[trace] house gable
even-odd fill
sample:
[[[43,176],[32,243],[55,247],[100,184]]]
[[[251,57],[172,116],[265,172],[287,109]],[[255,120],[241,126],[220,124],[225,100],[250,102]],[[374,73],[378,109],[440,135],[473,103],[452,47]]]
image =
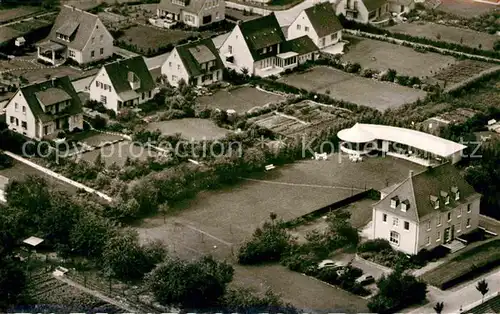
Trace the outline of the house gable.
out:
[[[232,68],[236,68],[240,73],[243,68],[247,68],[252,75],[253,73],[253,65],[255,61],[247,44],[244,38],[239,25],[236,25],[230,34],[226,39],[219,50],[221,58],[226,67]],[[229,64],[226,59],[228,55],[232,55],[234,60],[232,64]]]
[[[304,36],[308,36],[316,45],[319,38],[310,20],[305,11],[302,11],[292,23],[288,29],[288,40],[298,38]],[[307,31],[305,30],[307,26]]]
[[[177,47],[174,48],[169,56],[162,66],[161,70],[162,74],[167,76],[169,83],[174,86],[177,86],[179,81],[183,79],[188,83],[190,78],[189,74],[179,54]]]

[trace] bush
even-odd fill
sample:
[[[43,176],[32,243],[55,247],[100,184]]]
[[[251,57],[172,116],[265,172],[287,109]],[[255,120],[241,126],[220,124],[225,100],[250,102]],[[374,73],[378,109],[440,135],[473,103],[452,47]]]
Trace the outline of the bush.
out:
[[[358,248],[358,252],[380,252],[384,250],[392,250],[392,248],[389,242],[385,239],[377,238],[379,239],[369,240],[367,241],[362,243]]]
[[[101,116],[100,115],[96,115],[91,121],[92,126],[96,129],[105,129],[107,124],[107,120]]]
[[[0,152],[0,170],[12,167],[13,163],[13,159],[11,157],[4,154]]]

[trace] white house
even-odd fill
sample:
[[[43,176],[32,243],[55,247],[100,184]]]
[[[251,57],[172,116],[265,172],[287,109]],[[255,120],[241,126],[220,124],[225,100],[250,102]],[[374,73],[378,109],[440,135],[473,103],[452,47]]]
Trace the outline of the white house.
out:
[[[156,86],[151,74],[142,56],[138,56],[127,59],[121,60],[104,65],[99,71],[90,84],[89,88],[90,92],[90,99],[101,102],[106,108],[118,112],[124,107],[132,107],[150,100],[154,96]]]
[[[38,52],[38,59],[53,64],[61,64],[68,58],[73,60],[80,64],[83,64],[105,59],[113,55],[113,38],[97,15],[69,6],[63,5],[47,38],[42,42],[37,44]]]
[[[224,65],[221,60],[217,50],[214,45],[213,41],[209,38],[207,38],[182,45],[176,46],[162,66],[161,73],[166,76],[171,85],[177,86],[179,81],[183,80],[187,83],[191,83],[195,85],[208,85],[222,80]]]
[[[430,250],[441,245],[453,249],[457,242],[453,242],[459,236],[470,232],[478,227],[480,201],[481,195],[475,191],[461,176],[458,170],[452,165],[448,163],[422,172],[414,175],[411,171],[408,178],[381,195],[381,200],[373,206],[372,218],[373,238],[380,238],[388,240],[394,249],[410,254],[416,254],[423,249]]]
[[[235,27],[219,49],[222,59],[226,67],[241,72],[247,70],[249,75],[255,75],[263,77],[279,74],[285,70],[293,68],[299,64],[299,60],[305,60],[304,56],[311,57],[316,54],[318,49],[313,43],[306,46],[311,50],[305,51],[306,45],[299,51],[292,51],[295,49],[294,44],[287,43],[284,35],[274,13],[272,14],[240,23]],[[308,40],[301,39],[304,43]],[[287,49],[283,49],[285,45]]]
[[[225,0],[163,0],[158,4],[157,11],[157,15],[160,17],[164,17],[175,22],[180,22],[192,27],[199,27],[222,21],[225,19]]]
[[[384,15],[386,15],[390,12],[389,9],[389,4],[387,0],[340,0],[336,6],[336,15],[342,14],[348,19],[354,20],[361,23],[368,23],[369,21],[373,21]]]
[[[327,2],[315,5],[304,10],[300,13],[288,28],[288,35],[287,39],[294,39],[305,35],[311,38],[318,48],[321,49],[335,44],[342,39],[342,26],[331,3]]]
[[[68,76],[56,78],[44,82],[28,85],[20,88],[10,100],[5,107],[6,115],[6,119],[9,129],[24,135],[30,138],[40,139],[46,136],[54,136],[61,131],[72,131],[76,129],[83,130],[83,114],[81,101]]]

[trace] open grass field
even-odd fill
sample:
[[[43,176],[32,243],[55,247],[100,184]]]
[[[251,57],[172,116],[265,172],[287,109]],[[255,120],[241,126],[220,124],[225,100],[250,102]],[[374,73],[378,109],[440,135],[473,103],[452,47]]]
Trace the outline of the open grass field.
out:
[[[469,18],[484,14],[495,10],[496,6],[491,4],[476,2],[469,0],[441,0],[441,5],[437,9],[437,10],[457,15],[462,17]]]
[[[480,275],[482,272],[474,272],[474,268],[485,268],[489,266],[492,268],[500,263],[500,240],[497,239],[472,248],[456,256],[449,261],[426,273],[422,277],[423,280],[432,285],[445,289],[457,284],[466,279],[471,279]]]
[[[179,119],[166,121],[154,122],[148,124],[147,129],[153,131],[159,129],[164,135],[172,135],[176,133],[180,133],[184,139],[197,141],[200,140],[205,140],[218,139],[224,137],[229,131],[226,129],[221,128],[214,124],[211,120],[206,119],[188,118],[183,119]]]
[[[360,105],[374,108],[378,110],[383,111],[389,108],[396,108],[404,104],[415,102],[418,98],[422,99],[427,95],[424,91],[401,86],[392,83],[382,82],[371,79],[364,78],[335,69],[324,67],[317,67],[309,71],[302,73],[297,73],[281,77],[279,81],[299,88],[303,88],[307,90],[330,95],[333,99],[339,99]]]
[[[179,41],[195,34],[194,32],[191,32],[179,30],[172,30],[162,29],[140,25],[137,25],[124,30],[124,34],[117,39],[133,45],[137,45],[138,49],[141,49],[145,51],[169,44],[175,45]]]
[[[224,110],[232,109],[239,113],[243,113],[257,107],[260,107],[270,103],[277,103],[285,100],[285,97],[272,93],[259,90],[253,87],[246,86],[228,90],[220,90],[210,96],[203,96],[198,98],[197,101],[201,106],[213,108],[218,108]]]
[[[433,78],[450,83],[458,83],[464,80],[474,76],[478,74],[483,71],[496,66],[495,64],[472,60],[464,60],[458,62],[447,68],[437,73]]]
[[[368,68],[383,71],[390,68],[396,70],[398,74],[421,77],[428,77],[441,70],[444,69],[457,62],[453,57],[430,52],[424,53],[418,52],[411,48],[376,40],[351,36],[345,36],[345,39],[353,43],[349,47],[349,51],[342,56],[342,59],[353,63],[358,62],[363,69]],[[403,26],[412,25],[414,24],[401,24]]]
[[[14,180],[21,181],[31,175],[35,175],[47,180],[48,183],[54,186],[57,190],[65,191],[72,194],[76,193],[77,189],[73,186],[65,183],[35,169],[23,163],[14,160],[14,163],[12,167],[6,169],[0,170],[0,175],[9,178],[10,180]]]
[[[69,66],[60,66],[56,68],[42,68],[27,70],[20,70],[9,72],[15,76],[22,76],[27,79],[31,83],[33,83],[47,80],[47,76],[49,75],[52,77],[69,76],[71,80],[74,80],[84,76],[86,76],[98,71],[98,68],[87,71],[83,71]],[[33,64],[30,65],[25,63],[23,67],[27,66],[30,67],[34,66]],[[35,66],[41,66],[39,63]]]
[[[95,162],[96,158],[100,154],[107,167],[115,163],[121,167],[125,164],[127,158],[134,159],[145,160],[149,157],[153,157],[156,156],[156,151],[147,147],[134,145],[128,141],[123,141],[111,145],[105,146],[99,149],[84,153],[80,156],[82,159],[87,161],[91,163]]]
[[[476,48],[480,47],[485,50],[493,50],[493,46],[496,40],[498,40],[498,36],[472,30],[428,22],[420,22],[416,23],[401,23],[388,28],[393,32],[404,33],[412,36],[425,37],[430,39],[459,44]]]
[[[16,38],[20,36],[22,36],[23,33],[22,32],[12,28],[8,26],[2,26],[4,27],[0,27],[0,43],[9,41]]]
[[[0,24],[2,24],[13,20],[16,19],[33,14],[39,11],[41,11],[41,7],[31,6],[18,6],[20,7],[10,8],[4,8],[0,7]]]

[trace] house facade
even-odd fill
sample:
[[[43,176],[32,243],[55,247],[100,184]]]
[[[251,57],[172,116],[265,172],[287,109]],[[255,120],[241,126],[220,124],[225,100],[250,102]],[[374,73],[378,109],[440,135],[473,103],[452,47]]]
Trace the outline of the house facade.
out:
[[[113,55],[113,38],[97,15],[72,7],[64,5],[61,9],[47,38],[37,45],[38,53],[38,59],[54,65],[61,64],[67,59],[71,59],[80,64],[84,64],[106,59]]]
[[[415,175],[411,171],[408,178],[385,193],[381,193],[381,200],[374,205],[372,215],[373,238],[380,238],[388,240],[393,248],[408,254],[416,254],[423,249],[430,250],[441,245],[446,246],[453,242],[459,236],[470,232],[478,227],[479,220],[480,194],[475,192],[473,188],[463,179],[456,168],[451,163],[435,167]]]
[[[180,22],[192,27],[199,27],[222,21],[225,19],[225,1],[221,0],[163,0],[158,4],[157,11],[157,15],[160,17],[164,17],[174,22]]]
[[[219,50],[220,55],[225,67],[235,70],[240,73],[248,71],[248,74],[264,77],[272,75],[276,75],[287,69],[295,68],[299,63],[299,60],[305,60],[304,55],[311,56],[317,52],[318,48],[313,44],[309,51],[294,51],[293,45],[287,42],[274,13],[272,14],[241,23],[237,25],[223,43]]]
[[[398,13],[396,14],[404,13],[408,13],[413,10],[415,9],[415,1],[413,0],[389,0],[389,9],[391,13]]]
[[[89,87],[90,95],[90,99],[100,102],[108,109],[118,112],[126,107],[133,107],[152,99],[155,93],[156,86],[152,76],[142,56],[138,56],[118,61],[104,65],[99,71],[92,81]]]
[[[336,44],[342,39],[342,26],[331,3],[325,2],[308,8],[302,11],[287,29],[288,34],[287,39],[289,40],[304,36],[308,36],[314,43],[320,49]]]
[[[204,85],[208,85],[222,80],[224,65],[212,40],[208,38],[175,47],[161,68],[161,73],[167,77],[169,83],[174,86],[178,86],[179,81],[183,80],[187,83],[199,86]]]
[[[25,86],[20,88],[10,100],[5,107],[6,115],[6,121],[10,130],[14,131],[34,139],[40,139],[46,136],[54,135],[61,131],[72,131],[76,129],[83,130],[83,114],[81,101],[76,92],[68,76],[66,76],[39,83]]]
[[[385,0],[340,0],[336,7],[336,15],[343,14],[347,19],[354,20],[361,23],[367,23],[378,19],[384,15],[387,15],[390,11],[389,3]]]

